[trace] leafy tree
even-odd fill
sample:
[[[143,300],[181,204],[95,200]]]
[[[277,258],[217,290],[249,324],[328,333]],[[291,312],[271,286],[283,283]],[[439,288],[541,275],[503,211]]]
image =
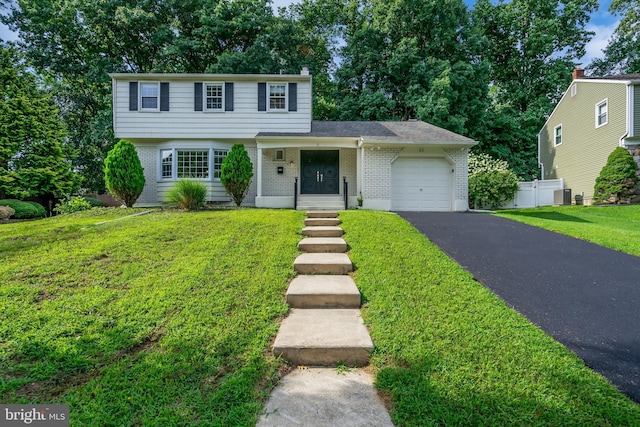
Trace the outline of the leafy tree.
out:
[[[622,16],[621,20],[604,50],[605,57],[596,59],[587,67],[590,74],[597,76],[603,76],[615,74],[623,74],[640,73],[640,37],[639,33],[640,25],[640,0],[614,0],[609,7],[609,11],[613,14]]]
[[[49,96],[39,90],[35,77],[27,71],[25,65],[19,62],[19,57],[13,50],[0,47],[0,199],[10,196],[18,198],[37,197],[46,200],[63,196],[78,186],[78,177],[73,173],[63,146],[66,134],[60,119],[58,110]]]
[[[240,206],[249,189],[250,182],[253,176],[252,165],[247,152],[243,144],[234,144],[221,166],[221,173],[220,178],[222,183],[236,205]]]
[[[539,175],[536,157],[537,133],[570,82],[575,61],[584,56],[586,44],[593,34],[585,29],[591,14],[597,7],[597,0],[524,0],[500,1],[496,4],[489,0],[479,0],[474,7],[473,20],[476,28],[485,38],[487,44],[481,57],[489,63],[491,84],[494,89],[493,97],[488,114],[486,134],[476,138],[481,142],[480,149],[490,151],[511,162],[517,173],[527,180]],[[510,129],[520,129],[512,140]],[[506,113],[507,121],[499,118]]]
[[[609,156],[607,162],[596,179],[594,190],[594,203],[600,203],[604,202],[613,203],[618,203],[625,198],[630,196],[635,187],[638,180],[636,173],[636,164],[633,158],[625,148],[621,147],[617,147]]]
[[[506,202],[513,199],[518,190],[518,177],[510,168],[507,162],[493,158],[486,154],[482,153],[476,154],[470,152],[469,159],[469,190],[470,206],[481,208],[487,207],[493,209],[498,209]]]
[[[127,207],[132,207],[135,202],[143,191],[145,183],[144,172],[135,148],[131,142],[124,140],[120,140],[108,154],[105,160],[105,180],[108,190],[117,198],[123,201]]]

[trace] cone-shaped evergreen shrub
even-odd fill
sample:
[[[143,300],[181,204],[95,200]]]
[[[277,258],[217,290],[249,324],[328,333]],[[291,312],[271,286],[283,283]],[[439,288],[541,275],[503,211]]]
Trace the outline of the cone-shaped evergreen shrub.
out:
[[[617,147],[609,156],[607,162],[596,179],[594,190],[594,203],[601,203],[605,202],[614,203],[618,203],[625,197],[629,196],[637,183],[636,168],[636,164],[633,158],[625,148],[621,147]]]
[[[253,176],[252,165],[247,152],[243,144],[234,144],[231,149],[228,155],[224,160],[221,166],[221,181],[230,196],[237,206],[240,206],[249,189],[250,182]]]
[[[123,201],[127,207],[131,207],[135,202],[142,192],[145,184],[144,171],[142,167],[135,148],[131,142],[124,140],[120,140],[112,150],[108,154],[105,160],[105,182],[108,189],[113,196]]]

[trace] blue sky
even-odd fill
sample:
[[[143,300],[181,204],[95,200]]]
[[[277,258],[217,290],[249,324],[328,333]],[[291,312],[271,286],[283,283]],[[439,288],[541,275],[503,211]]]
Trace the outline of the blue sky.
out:
[[[608,39],[616,28],[619,18],[611,15],[608,10],[611,0],[605,0],[600,2],[600,7],[592,16],[591,20],[587,27],[588,30],[595,32],[595,35],[587,47],[587,54],[580,60],[585,66],[589,64],[594,57],[602,57],[602,50],[607,44]],[[0,38],[6,41],[17,39],[17,34],[11,32],[6,26],[0,23]],[[273,0],[273,5],[274,9],[281,6],[286,6],[294,2],[293,0]],[[475,2],[475,0],[464,0],[467,5],[471,7]]]

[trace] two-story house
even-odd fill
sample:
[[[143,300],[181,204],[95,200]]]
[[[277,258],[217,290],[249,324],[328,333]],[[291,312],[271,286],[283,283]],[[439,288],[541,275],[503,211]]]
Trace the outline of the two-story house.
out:
[[[640,162],[640,74],[623,75],[595,78],[584,77],[584,70],[577,68],[573,75],[574,79],[541,130],[538,136],[538,157],[543,179],[564,179],[565,187],[571,189],[573,195],[584,195],[584,203],[590,203],[594,190],[595,181],[612,151],[619,146],[627,148],[635,157],[636,161]]]
[[[467,170],[468,149],[477,143],[468,138],[420,121],[392,122],[325,122],[312,120],[312,78],[305,68],[300,75],[146,74],[111,74],[113,89],[113,123],[116,137],[129,140],[135,145],[145,173],[146,185],[138,201],[139,206],[160,205],[176,180],[189,179],[204,182],[209,189],[207,201],[229,203],[230,199],[220,181],[220,166],[234,142],[244,144],[253,163],[254,177],[244,204],[257,207],[294,208],[294,199],[300,209],[345,207],[345,197],[349,207],[356,206],[360,197],[364,208],[383,210],[465,211],[468,207]]]

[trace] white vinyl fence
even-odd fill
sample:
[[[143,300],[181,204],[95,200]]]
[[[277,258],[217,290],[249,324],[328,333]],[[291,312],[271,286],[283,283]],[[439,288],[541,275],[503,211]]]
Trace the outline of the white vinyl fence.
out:
[[[503,204],[502,208],[529,208],[541,206],[550,206],[554,204],[554,191],[564,189],[564,179],[558,179],[556,180],[535,180],[531,182],[518,182],[519,189],[514,198],[510,201]]]

